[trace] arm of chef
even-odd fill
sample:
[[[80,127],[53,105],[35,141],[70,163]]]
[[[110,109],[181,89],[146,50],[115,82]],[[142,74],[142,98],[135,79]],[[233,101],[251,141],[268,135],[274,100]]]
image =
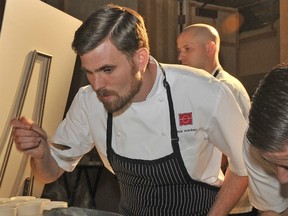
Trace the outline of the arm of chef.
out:
[[[246,189],[248,184],[248,180],[246,168],[242,156],[242,150],[243,140],[247,124],[247,123],[234,97],[229,89],[224,85],[218,97],[218,103],[213,109],[213,113],[208,130],[208,137],[211,143],[217,147],[221,152],[228,156],[229,163],[229,167],[226,172],[225,177],[214,204],[210,211],[209,215],[227,215],[237,203]]]

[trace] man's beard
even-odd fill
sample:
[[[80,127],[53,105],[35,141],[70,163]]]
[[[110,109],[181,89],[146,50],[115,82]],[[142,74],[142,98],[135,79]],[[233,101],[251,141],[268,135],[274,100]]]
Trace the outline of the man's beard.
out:
[[[96,92],[97,94],[98,99],[102,102],[106,110],[111,113],[116,112],[128,107],[131,104],[134,97],[139,91],[141,87],[142,83],[142,77],[137,77],[137,72],[134,67],[132,67],[131,74],[132,80],[130,88],[130,91],[126,92],[125,94],[121,96],[115,91],[110,90],[102,89]],[[112,101],[108,102],[102,100],[102,96],[107,96],[112,96],[116,97],[116,99]]]

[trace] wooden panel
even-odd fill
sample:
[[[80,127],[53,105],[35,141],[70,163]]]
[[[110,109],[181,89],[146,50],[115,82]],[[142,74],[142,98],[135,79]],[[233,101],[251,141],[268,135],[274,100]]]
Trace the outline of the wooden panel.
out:
[[[280,0],[280,30],[281,28],[280,35],[280,62],[288,62],[288,51],[287,53],[288,47],[288,24],[287,26],[288,15],[287,10],[288,12],[288,1],[282,0]]]
[[[251,99],[257,88],[260,82],[264,77],[267,74],[265,73],[259,73],[261,74],[247,75],[238,77],[238,78],[242,83],[246,89]]]
[[[279,49],[279,23],[277,20],[272,24],[259,29],[251,30],[243,33],[239,33],[237,26],[238,21],[237,10],[232,8],[220,7],[208,4],[205,8],[217,11],[218,16],[215,19],[211,18],[197,16],[195,12],[196,8],[201,6],[198,2],[191,0],[187,0],[186,5],[186,25],[197,23],[205,23],[214,26],[218,31],[221,39],[220,60],[223,68],[233,75],[237,77],[253,74],[259,74],[264,73],[278,63],[280,58]]]
[[[177,50],[176,41],[178,34],[178,1],[174,0],[138,0],[138,11],[144,18],[149,36],[150,40],[150,48],[152,56],[156,58],[158,61],[168,63],[177,63]]]

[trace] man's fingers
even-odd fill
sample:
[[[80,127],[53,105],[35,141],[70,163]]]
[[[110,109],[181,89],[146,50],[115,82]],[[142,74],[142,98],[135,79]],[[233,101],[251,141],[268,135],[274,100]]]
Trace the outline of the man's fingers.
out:
[[[32,146],[27,147],[22,149],[22,151],[26,151],[35,149],[39,147],[41,143],[41,138],[40,141],[35,145],[31,147]]]
[[[20,119],[15,118],[10,121],[11,126],[14,128],[22,128],[29,129],[31,128],[31,124],[29,123],[24,119],[23,118],[22,116]]]
[[[24,116],[22,116],[22,118],[21,116],[19,120],[24,124],[30,126],[32,126],[33,122],[32,120],[27,118]]]

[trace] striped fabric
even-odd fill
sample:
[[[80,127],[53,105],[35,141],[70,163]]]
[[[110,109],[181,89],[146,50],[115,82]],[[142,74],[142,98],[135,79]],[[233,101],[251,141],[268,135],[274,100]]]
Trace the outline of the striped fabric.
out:
[[[147,161],[135,160],[124,158],[118,155],[112,150],[111,161],[110,161],[118,179],[120,186],[121,193],[120,208],[120,214],[132,216],[140,215],[158,216],[163,215],[167,216],[171,215],[180,216],[190,215],[201,216],[207,215],[208,212],[214,201],[217,194],[217,188],[195,181],[188,176],[187,177],[187,172],[183,166],[183,162],[179,161],[175,153],[160,159],[151,161]]]

